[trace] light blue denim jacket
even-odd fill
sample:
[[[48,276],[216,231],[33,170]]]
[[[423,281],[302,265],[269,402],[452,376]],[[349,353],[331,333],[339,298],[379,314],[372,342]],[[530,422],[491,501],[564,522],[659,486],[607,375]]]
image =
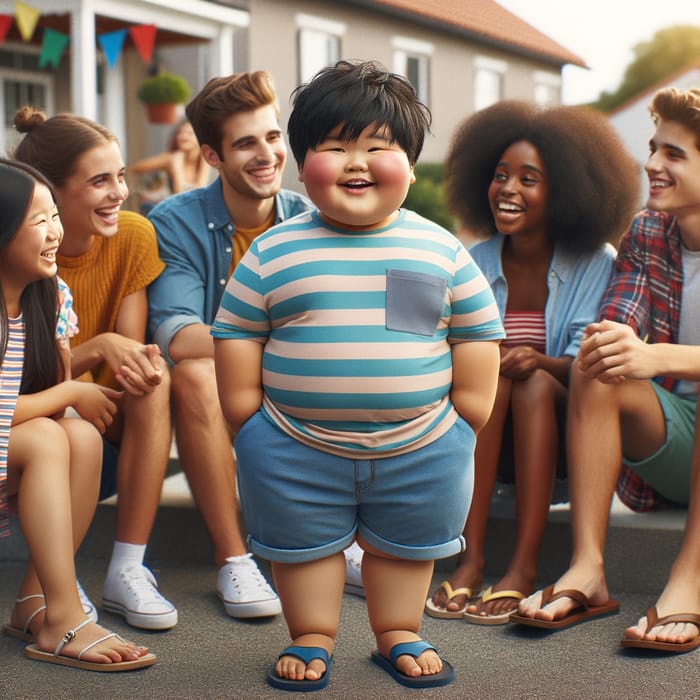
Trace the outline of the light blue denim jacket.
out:
[[[168,352],[173,337],[184,327],[194,324],[212,325],[227,283],[232,251],[232,239],[234,227],[223,199],[220,178],[209,185],[172,196],[155,206],[148,215],[156,230],[160,256],[165,265],[164,272],[148,287],[149,319],[149,333],[153,341],[158,344],[167,362],[174,364]],[[275,198],[276,224],[312,208],[311,202],[301,194],[282,189]]]
[[[616,251],[611,244],[606,245],[592,254],[571,255],[555,248],[547,278],[549,293],[545,308],[546,347],[545,354],[550,357],[577,356],[583,331],[588,324],[599,319],[600,302],[611,276]],[[502,248],[505,237],[498,233],[487,240],[477,243],[468,249],[490,284],[502,319],[504,318],[508,294],[507,282],[503,273],[501,258]]]

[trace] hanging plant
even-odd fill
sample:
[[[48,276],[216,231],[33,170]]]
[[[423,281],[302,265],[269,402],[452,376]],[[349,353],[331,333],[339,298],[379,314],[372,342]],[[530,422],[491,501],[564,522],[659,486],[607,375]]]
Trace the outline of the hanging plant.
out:
[[[174,123],[178,118],[178,105],[185,103],[190,93],[190,88],[186,80],[181,76],[164,71],[147,78],[140,86],[137,93],[139,100],[145,104],[150,121],[154,123]]]

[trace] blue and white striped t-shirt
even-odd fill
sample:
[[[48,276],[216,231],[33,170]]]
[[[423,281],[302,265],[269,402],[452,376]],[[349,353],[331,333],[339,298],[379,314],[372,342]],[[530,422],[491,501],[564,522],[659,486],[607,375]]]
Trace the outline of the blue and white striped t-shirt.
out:
[[[490,287],[464,247],[451,233],[414,213],[402,209],[397,220],[385,228],[369,231],[348,231],[327,226],[314,210],[279,224],[256,238],[230,278],[211,332],[216,339],[249,339],[265,344],[262,361],[263,413],[281,429],[302,442],[325,451],[346,456],[385,456],[414,450],[442,436],[457,419],[450,398],[452,367],[450,343],[499,340],[505,334]]]

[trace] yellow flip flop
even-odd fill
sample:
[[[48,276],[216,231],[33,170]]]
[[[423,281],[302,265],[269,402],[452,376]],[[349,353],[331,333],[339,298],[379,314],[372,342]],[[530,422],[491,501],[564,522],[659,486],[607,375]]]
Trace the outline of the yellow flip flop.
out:
[[[426,614],[434,618],[447,619],[460,619],[466,610],[467,606],[479,597],[479,593],[474,594],[471,588],[467,587],[461,587],[454,590],[448,580],[441,582],[441,587],[445,592],[449,601],[460,595],[466,596],[467,600],[465,604],[457,610],[448,610],[444,607],[440,607],[434,604],[431,597],[426,600],[425,609]]]
[[[499,625],[508,623],[512,614],[517,610],[517,604],[514,609],[507,612],[494,615],[483,615],[466,612],[466,608],[463,614],[464,620],[472,624],[487,625]],[[481,603],[486,603],[493,600],[506,599],[512,599],[516,601],[523,600],[526,596],[521,592],[514,590],[503,590],[494,592],[490,586],[481,597]]]

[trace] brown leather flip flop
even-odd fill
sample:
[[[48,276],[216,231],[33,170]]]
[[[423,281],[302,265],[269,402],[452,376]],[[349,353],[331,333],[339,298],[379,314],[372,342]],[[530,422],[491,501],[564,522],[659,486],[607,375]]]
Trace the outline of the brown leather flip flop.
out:
[[[646,649],[675,653],[684,653],[696,649],[700,644],[700,633],[695,638],[683,643],[679,643],[642,639],[622,639],[620,643],[622,647]],[[670,623],[690,623],[695,625],[700,629],[700,614],[694,613],[679,613],[667,615],[659,618],[657,608],[653,606],[646,611],[647,625],[645,636],[655,627]]]
[[[594,618],[614,614],[619,611],[619,602],[615,600],[609,600],[602,604],[596,605],[591,604],[587,596],[583,593],[575,589],[564,589],[554,593],[552,584],[542,591],[542,595],[540,609],[548,604],[562,598],[567,597],[572,599],[577,605],[563,618],[552,620],[545,620],[523,616],[516,612],[512,613],[509,621],[522,625],[552,630],[557,630],[587,621]]]

